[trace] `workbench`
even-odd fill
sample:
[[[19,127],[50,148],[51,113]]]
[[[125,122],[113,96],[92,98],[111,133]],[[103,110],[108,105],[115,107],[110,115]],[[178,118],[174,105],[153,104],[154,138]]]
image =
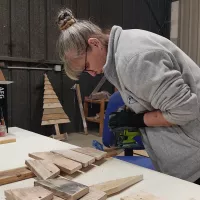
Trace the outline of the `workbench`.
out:
[[[133,193],[141,191],[145,191],[153,194],[158,196],[164,200],[200,200],[200,186],[151,170],[135,165],[131,164],[115,158],[111,158],[99,166],[94,167],[87,172],[76,177],[72,180],[88,185],[90,185],[110,180],[129,176],[133,176],[143,174],[144,180],[119,194],[111,197],[110,196],[109,200],[119,200],[121,197],[129,195]],[[28,153],[32,152],[41,151],[46,151],[62,149],[68,149],[76,147],[76,146],[63,142],[25,130],[15,127],[11,127],[13,128],[9,128],[9,132],[15,135],[17,139],[16,143],[12,143],[4,144],[0,145],[0,170],[6,170],[24,166],[25,159],[29,159]],[[33,186],[34,179],[33,178],[10,184],[4,185],[0,187],[0,200],[4,200],[4,190],[16,188],[20,187],[24,187]]]

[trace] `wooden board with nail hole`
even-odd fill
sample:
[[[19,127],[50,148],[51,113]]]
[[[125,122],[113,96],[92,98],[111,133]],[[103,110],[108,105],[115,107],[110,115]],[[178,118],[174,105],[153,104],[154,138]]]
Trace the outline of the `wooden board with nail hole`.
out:
[[[34,184],[36,186],[41,186],[53,192],[54,194],[55,195],[61,198],[75,200],[80,198],[87,194],[89,191],[89,187],[79,183],[67,180],[67,179],[62,178],[59,178],[55,179],[51,179],[39,181],[35,181]]]
[[[27,166],[39,179],[44,180],[51,178],[55,178],[56,177],[60,174],[60,169],[55,165],[51,162],[46,160],[26,160],[25,163]]]
[[[34,152],[36,153],[31,153],[28,155],[32,158],[36,159],[45,160],[49,161],[53,163],[62,171],[68,174],[72,174],[82,168],[82,165],[79,163],[72,160],[66,158],[60,155],[52,153],[53,152]]]
[[[53,198],[53,193],[42,187],[38,186],[36,187],[19,188],[17,189],[7,190],[4,192],[7,200],[34,200],[38,199],[43,200],[52,200]]]
[[[34,173],[26,167],[21,167],[19,168],[12,169],[10,170],[0,171],[0,185],[8,184],[11,183],[27,179],[35,177]]]

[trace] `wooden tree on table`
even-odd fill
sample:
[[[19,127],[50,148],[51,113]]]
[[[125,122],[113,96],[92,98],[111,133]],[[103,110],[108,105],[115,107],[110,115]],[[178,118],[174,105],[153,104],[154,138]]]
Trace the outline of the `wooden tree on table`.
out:
[[[44,76],[44,93],[43,110],[43,114],[42,121],[41,125],[54,125],[55,127],[55,129],[56,135],[53,135],[53,138],[60,140],[68,139],[67,138],[67,133],[63,134],[60,134],[59,125],[60,124],[64,123],[68,123],[70,122],[69,118],[66,113],[65,113],[55,92],[54,91],[52,86],[46,74]]]

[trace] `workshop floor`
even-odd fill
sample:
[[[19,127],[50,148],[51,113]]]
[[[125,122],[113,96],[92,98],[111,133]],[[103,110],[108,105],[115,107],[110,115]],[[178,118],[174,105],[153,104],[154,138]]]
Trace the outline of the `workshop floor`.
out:
[[[89,134],[88,135],[84,135],[84,133],[69,133],[68,136],[68,140],[67,142],[74,145],[82,147],[92,147],[92,141],[95,140],[100,141],[98,142],[102,143],[102,137],[100,137],[99,138],[98,133],[94,132],[89,132]]]

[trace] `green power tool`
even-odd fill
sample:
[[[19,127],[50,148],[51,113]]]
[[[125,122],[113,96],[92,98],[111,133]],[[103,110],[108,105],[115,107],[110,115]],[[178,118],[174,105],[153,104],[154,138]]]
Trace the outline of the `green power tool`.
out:
[[[119,127],[121,128],[116,128],[112,129],[113,134],[114,132],[115,139],[115,143],[114,145],[118,148],[122,148],[126,149],[131,148],[136,150],[143,149],[144,149],[144,145],[143,145],[140,131],[136,128],[132,127]]]

